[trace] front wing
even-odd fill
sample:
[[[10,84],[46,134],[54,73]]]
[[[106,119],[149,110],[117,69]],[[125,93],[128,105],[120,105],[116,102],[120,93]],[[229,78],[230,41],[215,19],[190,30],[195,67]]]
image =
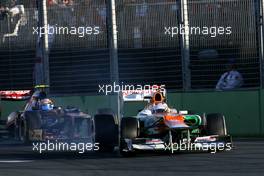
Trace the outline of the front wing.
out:
[[[232,140],[230,136],[229,135],[225,136],[221,136],[213,135],[215,136],[210,136],[198,137],[191,141],[189,141],[186,139],[182,139],[180,142],[176,143],[167,143],[161,139],[147,138],[125,139],[124,138],[125,147],[121,148],[123,152],[144,151],[168,151],[173,153],[175,151],[216,151],[227,150],[231,150],[232,146]]]

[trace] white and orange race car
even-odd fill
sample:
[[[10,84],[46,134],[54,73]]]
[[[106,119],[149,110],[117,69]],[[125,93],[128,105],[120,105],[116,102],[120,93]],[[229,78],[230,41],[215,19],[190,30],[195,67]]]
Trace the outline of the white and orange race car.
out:
[[[152,92],[150,96],[143,95],[144,99],[148,100],[146,107],[133,117],[124,117],[121,119],[120,130],[121,131],[120,138],[120,151],[122,155],[129,155],[137,151],[155,150],[166,151],[173,153],[177,151],[194,151],[194,150],[214,152],[224,150],[231,150],[232,146],[231,138],[227,133],[225,121],[225,117],[221,113],[205,114],[200,115],[198,114],[189,114],[188,111],[178,111],[175,109],[169,108],[165,99],[166,92],[155,91],[157,92]]]
[[[126,117],[122,117],[119,124],[119,129],[120,143],[119,147],[120,153],[124,156],[129,156],[139,151],[166,151],[170,153],[181,151],[194,151],[194,150],[214,152],[224,150],[231,150],[232,146],[232,142],[231,138],[227,133],[225,121],[225,117],[221,113],[205,114],[200,115],[198,114],[190,114],[186,111],[178,111],[175,109],[169,108],[165,99],[165,92],[155,91],[157,92],[150,92],[146,93],[142,92],[132,92],[130,95],[127,91],[123,96],[123,101],[138,101],[147,100],[148,102],[144,109],[140,111],[136,116]],[[101,136],[111,136],[112,134],[110,133],[101,133]],[[105,126],[108,126],[106,121]],[[117,135],[113,133],[113,136]]]

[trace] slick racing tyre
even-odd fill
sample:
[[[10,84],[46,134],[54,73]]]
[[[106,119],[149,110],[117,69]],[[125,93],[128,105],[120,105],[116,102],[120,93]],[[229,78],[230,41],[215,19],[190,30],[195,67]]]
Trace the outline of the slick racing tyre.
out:
[[[26,111],[25,113],[24,111],[24,116],[25,118],[29,129],[40,129],[41,127],[41,115],[39,111]]]
[[[26,144],[30,143],[30,136],[29,131],[33,129],[40,129],[41,127],[41,116],[39,112],[37,111],[25,111],[23,115],[24,117],[24,119],[19,121],[19,130],[18,128],[19,137],[20,141]]]
[[[120,154],[125,157],[130,157],[134,155],[133,151],[128,151],[128,147],[126,142],[125,139],[134,139],[138,137],[139,135],[140,130],[139,127],[139,122],[137,118],[131,117],[123,117],[121,120],[121,136],[119,150],[120,150]]]
[[[216,135],[223,136],[227,135],[227,133],[225,121],[225,117],[221,114],[217,113],[212,113],[214,114],[208,114],[206,117],[206,126],[205,130],[207,135]]]
[[[123,117],[121,120],[121,138],[126,139],[124,138],[133,139],[137,137],[138,137],[139,133],[139,122],[137,118],[131,117]]]
[[[94,123],[95,139],[95,143],[98,143],[99,145],[99,150],[97,151],[104,152],[112,152],[114,151],[114,147],[118,145],[118,125],[115,119],[116,119],[115,115],[111,113],[102,113],[102,110],[101,113],[94,116]]]
[[[18,125],[18,140],[22,142],[24,144],[28,144],[29,142],[29,130],[27,125],[25,121],[23,120],[24,121],[20,121]]]

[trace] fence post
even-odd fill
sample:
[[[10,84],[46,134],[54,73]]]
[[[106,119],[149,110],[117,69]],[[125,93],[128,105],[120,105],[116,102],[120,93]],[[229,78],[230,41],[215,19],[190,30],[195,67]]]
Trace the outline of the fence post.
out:
[[[110,79],[111,83],[115,83],[117,86],[119,83],[119,79],[118,60],[118,47],[117,34],[116,9],[115,0],[108,0],[107,3],[107,15],[108,21],[107,19],[108,39],[108,44],[110,59]],[[119,97],[120,99],[120,93],[117,93],[117,95],[114,95],[114,99],[112,100],[111,101],[111,107],[116,110],[118,117],[120,117],[120,111],[121,113],[120,104]]]
[[[190,54],[189,35],[189,26],[188,11],[188,7],[187,0],[181,0],[180,3],[181,10],[180,17],[180,21],[179,28],[184,27],[183,29],[184,33],[182,34],[180,34],[180,38],[182,61],[182,67],[183,85],[183,89],[186,90],[190,89],[191,87],[191,74],[189,66],[190,66]]]
[[[44,34],[40,35],[38,35],[37,50],[37,57],[39,60],[35,65],[35,84],[43,84],[48,85],[50,84],[49,67],[49,52],[48,33],[48,28],[47,9],[47,0],[37,0],[38,12],[38,26],[39,30],[38,30],[40,33],[40,28],[44,27]],[[49,93],[49,90],[47,90],[47,93]]]
[[[259,100],[259,110],[260,130],[260,135],[263,135],[264,133],[264,123],[263,116],[264,110],[263,106],[264,100],[263,96],[264,80],[264,25],[264,2],[263,0],[259,0],[257,6],[258,4],[258,24],[257,28],[259,35],[259,48],[260,54],[259,52],[260,64],[260,81]]]
[[[258,11],[257,15],[258,23],[257,22],[258,26],[257,27],[259,35],[259,48],[260,66],[260,86],[263,90],[264,84],[263,86],[264,82],[264,51],[264,30],[263,26],[264,21],[263,17],[264,13],[264,2],[263,0],[259,0],[258,3]]]

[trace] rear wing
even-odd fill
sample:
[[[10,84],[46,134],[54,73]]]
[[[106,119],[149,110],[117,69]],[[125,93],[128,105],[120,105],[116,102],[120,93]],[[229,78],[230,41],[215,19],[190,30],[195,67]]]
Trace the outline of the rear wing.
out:
[[[11,90],[7,91],[0,91],[0,98],[3,100],[15,100],[13,101],[20,100],[25,100],[29,99],[31,95],[31,91],[29,90]]]
[[[153,86],[148,89],[144,89],[128,90],[123,90],[122,93],[122,98],[124,102],[137,101],[149,101],[156,92],[158,92],[162,93],[165,98],[166,96],[166,90],[165,88],[161,86],[159,86],[155,87]]]
[[[0,91],[0,98],[3,100],[14,100],[12,101],[26,100],[30,99],[31,95],[34,94],[32,95],[36,97],[43,96],[41,97],[46,97],[45,89],[49,88],[49,85],[37,85],[34,87],[36,91],[35,92],[31,90],[14,90]]]

